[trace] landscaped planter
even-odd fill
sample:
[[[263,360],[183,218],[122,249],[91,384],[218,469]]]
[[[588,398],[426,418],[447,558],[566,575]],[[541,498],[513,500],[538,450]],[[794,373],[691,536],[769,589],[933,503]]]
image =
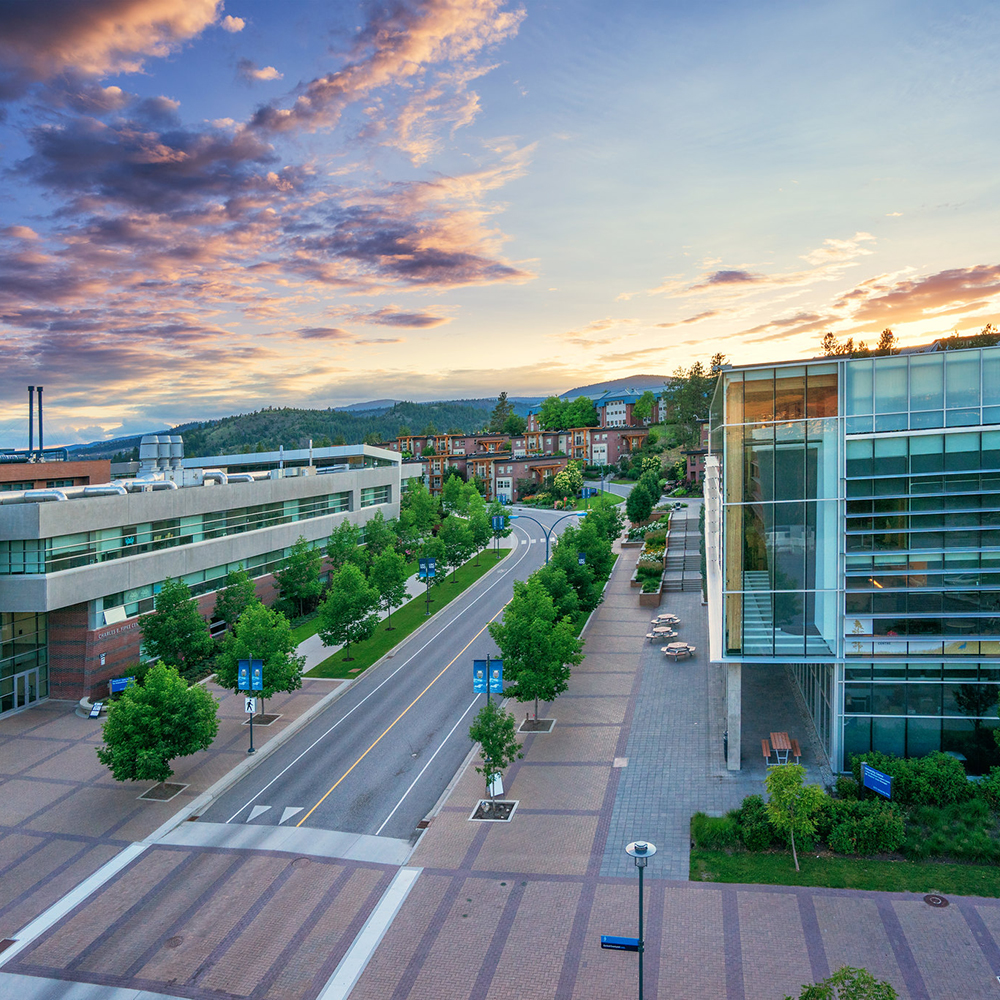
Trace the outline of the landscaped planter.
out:
[[[639,607],[649,607],[654,608],[659,607],[662,595],[662,579],[660,586],[655,592],[649,593],[641,592],[639,596]]]

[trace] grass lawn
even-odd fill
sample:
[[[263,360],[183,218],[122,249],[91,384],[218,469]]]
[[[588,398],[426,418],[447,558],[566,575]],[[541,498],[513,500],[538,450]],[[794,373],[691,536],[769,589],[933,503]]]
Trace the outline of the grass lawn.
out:
[[[391,619],[392,631],[387,630],[385,622],[380,622],[377,630],[371,639],[351,645],[352,660],[345,660],[345,651],[341,649],[307,672],[308,677],[348,678],[364,671],[402,641],[427,620],[425,598],[421,595],[392,613]],[[457,582],[453,584],[451,572],[443,583],[432,588],[430,610],[432,616],[461,594],[499,562],[490,549],[483,551],[477,567],[475,557],[457,570]],[[500,549],[500,560],[515,549]]]
[[[692,850],[690,857],[690,877],[692,881],[808,886],[869,890],[1000,897],[1000,869],[994,866],[937,863],[821,856],[799,851],[801,871],[796,873],[790,851],[779,853],[727,852]]]

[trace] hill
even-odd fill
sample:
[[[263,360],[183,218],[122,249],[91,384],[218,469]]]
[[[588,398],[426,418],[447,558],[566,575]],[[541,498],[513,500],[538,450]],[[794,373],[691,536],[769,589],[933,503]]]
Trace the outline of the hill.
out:
[[[652,375],[638,374],[621,378],[609,380],[580,387],[562,393],[559,398],[573,400],[581,396],[596,398],[606,392],[626,388],[632,388],[644,391],[648,389],[655,391],[662,389],[665,383],[670,381],[671,376],[665,375]]]

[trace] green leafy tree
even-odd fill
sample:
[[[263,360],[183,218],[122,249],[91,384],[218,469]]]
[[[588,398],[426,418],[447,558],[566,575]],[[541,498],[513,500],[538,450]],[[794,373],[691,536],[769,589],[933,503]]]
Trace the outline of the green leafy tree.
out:
[[[499,500],[495,499],[487,506],[487,512],[491,527],[491,537],[495,539],[505,538],[509,536],[513,530],[509,517],[509,513]],[[498,517],[504,519],[498,523],[503,527],[494,527],[494,519]]]
[[[562,499],[574,497],[578,494],[583,484],[583,478],[580,464],[576,462],[569,462],[565,468],[555,475],[553,482],[553,491]]]
[[[363,569],[367,561],[367,557],[359,548],[361,541],[361,528],[349,521],[345,520],[340,523],[331,534],[326,545],[326,554],[332,565],[332,570],[337,571],[348,562],[353,562]]]
[[[767,814],[773,826],[789,838],[796,871],[800,871],[795,841],[796,832],[802,838],[811,838],[815,833],[815,819],[827,795],[819,785],[804,785],[805,767],[795,764],[786,764],[769,769],[765,783],[769,798],[767,805]]]
[[[524,434],[526,429],[526,419],[514,413],[510,413],[504,422],[502,429],[501,427],[502,432],[512,437],[516,437]]]
[[[464,490],[468,484],[464,483],[459,476],[452,474],[445,480],[441,494],[441,502],[444,509],[450,512],[457,512],[461,510]]]
[[[369,582],[377,591],[381,606],[387,613],[387,631],[395,628],[391,624],[391,616],[393,609],[405,603],[407,598],[406,577],[406,566],[404,557],[390,549],[378,554],[370,565]]]
[[[224,641],[216,662],[216,680],[222,686],[238,693],[238,661],[242,659],[258,659],[263,661],[261,700],[261,714],[264,714],[263,702],[279,691],[291,692],[300,688],[305,657],[296,656],[297,645],[287,618],[281,612],[259,603],[248,606]]]
[[[149,656],[176,667],[186,675],[196,670],[215,649],[206,621],[199,612],[197,603],[192,597],[189,589],[182,581],[166,579],[154,600],[154,611],[140,618],[143,648]]]
[[[846,966],[839,969],[831,976],[818,983],[803,986],[797,1000],[898,1000],[898,994],[888,981],[877,980],[866,970]],[[785,1000],[796,1000],[786,995]]]
[[[342,645],[346,647],[344,661],[353,660],[350,654],[350,643],[366,640],[374,634],[378,620],[377,610],[380,600],[378,592],[365,579],[359,568],[352,563],[347,563],[334,577],[328,594],[319,611],[320,626],[317,631],[325,645]]]
[[[506,607],[502,621],[492,621],[487,628],[499,648],[504,662],[505,679],[515,683],[515,695],[521,703],[534,699],[536,719],[539,699],[550,702],[567,689],[571,668],[582,661],[582,642],[577,638],[572,618],[559,618],[552,598],[542,581],[534,574],[526,581],[515,581],[512,598]]]
[[[475,505],[481,507],[485,507],[485,500],[475,481],[464,482],[459,504],[456,511],[464,515],[468,515]]]
[[[514,407],[512,403],[508,402],[506,391],[502,391],[499,395],[496,405],[492,411],[488,427],[491,432],[503,432],[508,418],[514,414]]]
[[[655,501],[643,483],[638,482],[632,488],[626,500],[626,512],[630,521],[634,524],[641,524],[650,518]]]
[[[376,511],[364,526],[364,535],[367,552],[367,562],[370,564],[374,557],[394,545],[395,537],[394,526],[392,522],[385,519],[381,511]]]
[[[486,783],[486,794],[489,795],[494,776],[502,776],[510,765],[523,756],[516,734],[516,721],[513,715],[500,707],[487,695],[487,701],[480,710],[469,730],[469,735],[473,742],[480,744],[483,767],[476,767],[477,772],[484,776]]]
[[[581,396],[567,405],[564,418],[566,422],[564,427],[584,427],[597,426],[599,422],[598,414],[592,400],[584,396]]]
[[[557,618],[568,617],[573,621],[576,633],[583,624],[584,615],[579,598],[564,569],[551,562],[539,568],[533,575],[545,588],[552,600],[556,609]]]
[[[451,516],[446,518],[439,531],[438,538],[444,545],[447,564],[453,571],[453,583],[457,582],[457,568],[465,563],[471,556],[474,550],[474,545],[472,534],[466,521],[456,516]]]
[[[637,424],[640,423],[647,423],[652,419],[654,408],[656,405],[656,398],[652,391],[646,390],[633,405],[632,412],[633,422]]]
[[[225,587],[217,593],[214,609],[214,617],[225,621],[230,630],[249,605],[259,602],[253,581],[242,565],[237,569],[229,572]]]
[[[103,745],[96,750],[101,763],[108,767],[116,781],[165,781],[172,776],[171,760],[209,748],[218,731],[217,702],[203,686],[198,684],[189,687],[174,666],[162,663],[152,666],[147,672],[142,686],[130,683],[117,699],[108,704],[108,715],[103,727]]]
[[[313,608],[322,591],[319,575],[323,555],[320,549],[312,547],[301,534],[291,548],[290,552],[274,575],[281,599],[297,610],[298,615],[302,615]]]
[[[566,403],[556,396],[551,396],[543,400],[538,411],[538,423],[544,430],[561,430],[567,426],[565,419]]]
[[[468,524],[477,558],[475,565],[479,566],[479,556],[482,550],[488,545],[492,535],[492,529],[490,519],[485,503],[477,492],[478,502],[469,503]]]
[[[429,534],[438,520],[439,514],[438,504],[421,480],[416,480],[402,497],[401,502],[400,522],[405,529],[411,529],[416,536],[423,537]]]
[[[621,505],[608,497],[603,495],[594,499],[587,517],[587,523],[597,526],[603,533],[609,542],[614,542],[621,534],[625,525],[625,520]]]
[[[726,361],[725,355],[715,354],[707,367],[698,361],[687,369],[680,367],[676,369],[670,382],[665,386],[663,394],[673,421],[681,431],[686,445],[696,448],[700,442],[701,422],[709,416],[709,409],[720,372]]]

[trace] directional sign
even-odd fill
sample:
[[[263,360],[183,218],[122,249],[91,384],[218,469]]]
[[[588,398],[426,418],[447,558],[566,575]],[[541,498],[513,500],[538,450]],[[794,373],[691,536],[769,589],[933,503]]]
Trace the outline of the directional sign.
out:
[[[245,697],[245,713],[252,715],[256,713],[256,697]]]
[[[877,793],[887,798],[891,798],[891,788],[892,778],[891,776],[864,763],[862,764],[863,780],[863,785],[871,789]]]
[[[110,681],[110,690],[112,694],[118,693],[124,691],[127,687],[130,681],[134,683],[135,679],[134,677],[125,677],[121,678],[115,678]]]
[[[607,935],[601,935],[601,945],[602,949],[637,951],[639,950],[639,939],[635,938]]]

